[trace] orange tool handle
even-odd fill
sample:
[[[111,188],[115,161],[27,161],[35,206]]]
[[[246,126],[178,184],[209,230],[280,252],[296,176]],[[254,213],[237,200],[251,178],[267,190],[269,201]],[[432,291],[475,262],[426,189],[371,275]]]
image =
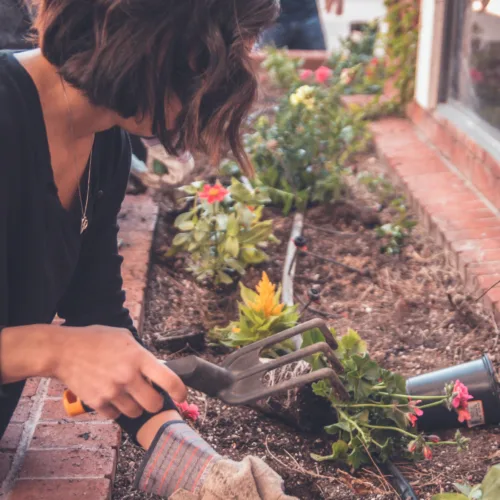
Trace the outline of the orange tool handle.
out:
[[[70,417],[75,417],[87,413],[94,411],[80,400],[80,399],[69,390],[65,390],[63,394],[63,403],[66,414]]]

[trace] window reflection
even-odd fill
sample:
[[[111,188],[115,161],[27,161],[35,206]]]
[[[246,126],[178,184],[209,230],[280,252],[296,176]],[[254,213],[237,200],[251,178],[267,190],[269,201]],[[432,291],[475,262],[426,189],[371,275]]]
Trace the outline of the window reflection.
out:
[[[474,0],[465,3],[461,18],[461,42],[457,52],[456,66],[451,84],[454,97],[490,124],[500,129],[500,0]]]

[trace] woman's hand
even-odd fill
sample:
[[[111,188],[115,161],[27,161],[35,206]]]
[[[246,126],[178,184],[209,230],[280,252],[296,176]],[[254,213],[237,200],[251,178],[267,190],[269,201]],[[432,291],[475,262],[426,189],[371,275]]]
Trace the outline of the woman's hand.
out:
[[[163,397],[150,385],[149,380],[168,392],[174,401],[181,402],[185,400],[187,391],[179,377],[139,344],[135,340],[128,330],[101,326],[88,327],[51,327],[59,329],[58,355],[53,375],[60,380],[87,405],[109,418],[114,419],[123,414],[131,418],[136,418],[145,410],[152,413],[160,411],[163,404]]]

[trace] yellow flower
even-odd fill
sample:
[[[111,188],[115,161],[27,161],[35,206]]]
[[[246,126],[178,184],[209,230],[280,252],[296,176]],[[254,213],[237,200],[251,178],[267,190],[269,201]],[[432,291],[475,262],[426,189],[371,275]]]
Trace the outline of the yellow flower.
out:
[[[263,272],[261,281],[259,283],[256,288],[258,297],[256,302],[252,303],[251,307],[256,312],[262,312],[266,318],[274,315],[278,315],[283,311],[284,304],[278,304],[278,297],[276,293],[276,286],[271,283],[266,273]]]
[[[289,99],[291,104],[294,106],[298,106],[299,104],[303,104],[306,108],[306,109],[310,110],[314,108],[315,102],[314,92],[315,92],[314,88],[308,85],[303,85],[297,89],[295,93],[291,95]]]
[[[232,330],[233,333],[240,333],[241,331],[241,329],[237,327],[233,327]]]

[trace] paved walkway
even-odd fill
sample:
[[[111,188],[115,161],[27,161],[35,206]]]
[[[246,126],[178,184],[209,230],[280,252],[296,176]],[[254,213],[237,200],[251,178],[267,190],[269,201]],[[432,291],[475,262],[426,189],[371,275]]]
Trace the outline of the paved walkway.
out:
[[[61,398],[64,387],[56,380],[44,379],[32,379],[28,382],[11,424],[0,442],[0,478],[4,493],[0,492],[0,498],[8,500],[106,500],[110,498],[117,460],[117,452],[120,442],[120,431],[117,425],[96,416],[83,416],[72,420],[65,418]],[[121,253],[124,258],[123,271],[124,287],[127,291],[127,305],[137,326],[142,322],[144,294],[147,278],[151,245],[157,217],[157,207],[148,196],[131,196],[126,198],[120,217],[120,238],[124,241]]]

